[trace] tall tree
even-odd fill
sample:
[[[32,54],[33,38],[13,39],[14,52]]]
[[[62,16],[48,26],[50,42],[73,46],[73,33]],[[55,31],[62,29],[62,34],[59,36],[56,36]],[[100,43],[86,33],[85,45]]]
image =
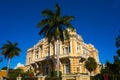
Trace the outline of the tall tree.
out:
[[[18,46],[18,43],[13,43],[9,41],[8,40],[6,44],[2,44],[4,45],[0,48],[2,50],[1,54],[6,58],[4,59],[8,59],[8,65],[6,75],[6,77],[8,77],[8,73],[10,65],[10,61],[13,57],[18,56],[19,56],[19,55],[21,51],[17,46]]]
[[[120,58],[120,33],[116,38],[116,47],[118,48],[117,53]]]
[[[61,16],[61,10],[58,4],[56,4],[55,8],[55,12],[48,9],[45,9],[42,13],[42,15],[46,18],[42,20],[38,23],[38,27],[41,28],[40,33],[39,31],[40,36],[41,34],[45,35],[43,36],[49,39],[48,40],[49,44],[52,40],[55,40],[56,45],[57,45],[56,49],[57,57],[57,76],[59,76],[59,44],[61,40],[63,43],[65,35],[67,39],[68,37],[69,39],[69,35],[67,29],[67,28],[71,28],[69,29],[74,30],[73,26],[71,25],[70,21],[74,19],[74,17],[72,16]]]
[[[117,49],[116,53],[117,51],[117,56],[114,56],[114,68],[115,66],[114,70],[115,68],[114,73],[116,74],[120,74],[120,31],[119,34],[116,38],[116,44],[115,42]]]
[[[94,58],[93,57],[89,57],[85,62],[85,66],[86,68],[90,73],[91,76],[91,72],[95,70],[97,68],[97,64]]]
[[[0,55],[0,62],[4,61],[3,60],[1,52]]]

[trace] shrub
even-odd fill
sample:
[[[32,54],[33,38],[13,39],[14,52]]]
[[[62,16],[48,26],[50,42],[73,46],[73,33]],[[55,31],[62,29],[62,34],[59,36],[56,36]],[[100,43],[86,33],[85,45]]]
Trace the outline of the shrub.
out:
[[[23,78],[25,79],[21,79],[24,80],[38,80],[38,78]]]
[[[52,71],[50,76],[53,77],[57,77],[57,71]],[[63,76],[62,75],[62,72],[60,70],[59,72],[59,77]]]
[[[56,77],[46,77],[45,80],[62,80],[60,78]]]
[[[62,73],[63,72],[59,71],[59,77],[57,77],[57,71],[51,71],[51,72],[50,76],[46,77],[45,80],[62,80]]]

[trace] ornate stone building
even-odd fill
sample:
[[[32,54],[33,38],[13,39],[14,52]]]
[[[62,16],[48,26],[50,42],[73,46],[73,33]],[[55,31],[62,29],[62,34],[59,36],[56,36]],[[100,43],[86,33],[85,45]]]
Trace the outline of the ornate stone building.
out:
[[[73,31],[68,30],[70,35],[70,39],[69,40],[65,40],[64,43],[60,42],[59,47],[60,51],[59,55],[60,67],[60,71],[61,71],[63,75],[76,74],[85,74],[89,73],[87,70],[84,65],[85,60],[89,57],[93,57],[95,59],[98,64],[98,65],[100,64],[99,60],[98,53],[97,49],[91,44],[88,44],[84,43],[84,42],[81,36],[76,33],[77,32]],[[26,65],[27,69],[25,70],[33,70],[36,76],[44,76],[48,74],[49,74],[49,72],[53,70],[56,67],[54,66],[56,63],[56,43],[54,41],[49,44],[48,43],[48,42],[46,38],[45,38],[41,40],[31,48],[30,47],[27,51],[26,58]],[[100,71],[100,70],[99,66],[98,66],[96,70],[92,73],[94,75],[99,73]]]

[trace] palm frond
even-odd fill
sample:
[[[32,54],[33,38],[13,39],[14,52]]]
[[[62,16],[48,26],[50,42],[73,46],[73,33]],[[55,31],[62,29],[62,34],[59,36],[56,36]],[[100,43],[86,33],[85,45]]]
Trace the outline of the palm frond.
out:
[[[42,28],[39,33],[39,35],[43,34],[45,31],[46,33],[46,31],[48,27],[48,25],[47,25],[43,27]]]
[[[63,22],[63,25],[65,25],[65,29],[68,28],[70,28],[72,30],[75,28],[68,22]]]
[[[18,44],[17,42],[12,45],[16,46],[18,45]]]
[[[48,17],[47,19],[43,19],[43,20],[39,22],[37,26],[38,28],[43,26],[47,24],[49,19]]]
[[[44,16],[53,17],[54,15],[54,14],[51,10],[47,9],[43,11],[42,14]]]
[[[8,40],[6,44],[2,44],[4,45],[0,48],[2,50],[1,54],[4,55],[5,58],[13,58],[14,56],[18,56],[21,51],[18,47],[17,48],[18,43],[13,43],[9,41]]]
[[[7,43],[10,45],[12,45],[12,42],[8,40]]]
[[[116,43],[115,44],[117,48],[120,46],[120,34],[117,38],[116,36]]]
[[[64,34],[62,29],[60,28],[59,27],[60,33],[60,39],[64,44]]]
[[[71,37],[70,36],[68,30],[64,30],[64,39],[67,40]]]
[[[56,16],[60,17],[60,8],[58,4],[56,4]]]
[[[38,27],[41,28],[40,33],[39,31],[40,36],[42,33],[44,36],[44,37],[48,38],[49,43],[53,38],[54,40],[58,39],[62,41],[63,42],[64,41],[64,37],[66,37],[66,39],[69,38],[69,34],[68,34],[67,30],[64,29],[70,28],[73,29],[73,27],[70,23],[69,21],[73,20],[75,18],[72,16],[65,16],[61,17],[61,12],[60,8],[58,4],[56,4],[55,7],[55,12],[51,11],[52,10],[47,9],[42,12],[42,15],[46,17],[45,19],[41,20],[42,21],[38,23]]]
[[[65,21],[69,21],[74,19],[74,16],[63,16],[61,20]]]

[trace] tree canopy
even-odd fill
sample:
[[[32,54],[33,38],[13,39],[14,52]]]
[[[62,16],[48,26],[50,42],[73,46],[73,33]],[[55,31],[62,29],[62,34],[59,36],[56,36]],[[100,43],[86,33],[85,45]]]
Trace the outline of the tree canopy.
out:
[[[15,56],[19,56],[19,53],[22,51],[17,47],[18,45],[18,43],[13,43],[9,41],[8,40],[6,44],[2,44],[4,45],[0,48],[2,50],[1,54],[4,55],[5,58],[10,58],[11,59]]]
[[[87,70],[91,73],[93,71],[97,68],[97,64],[94,58],[93,57],[89,57],[85,62],[85,66]]]
[[[55,40],[60,39],[58,40],[64,41],[64,38],[65,36],[69,38],[69,35],[67,30],[65,29],[69,28],[73,30],[73,26],[71,25],[70,21],[74,19],[74,17],[72,16],[61,16],[61,10],[58,4],[56,4],[55,8],[55,12],[51,10],[47,9],[45,9],[42,13],[42,15],[46,18],[42,20],[38,23],[37,27],[38,25],[38,28],[42,28],[41,29],[39,33],[40,35],[43,34],[44,34],[44,37],[47,37],[49,42],[53,39]]]
[[[1,50],[1,54],[5,57],[3,58],[8,59],[8,65],[6,73],[6,77],[8,77],[9,68],[10,64],[10,59],[11,59],[16,56],[20,56],[19,55],[21,51],[17,46],[18,46],[18,43],[13,43],[9,41],[6,42],[8,43],[2,44],[4,45],[0,48]]]

